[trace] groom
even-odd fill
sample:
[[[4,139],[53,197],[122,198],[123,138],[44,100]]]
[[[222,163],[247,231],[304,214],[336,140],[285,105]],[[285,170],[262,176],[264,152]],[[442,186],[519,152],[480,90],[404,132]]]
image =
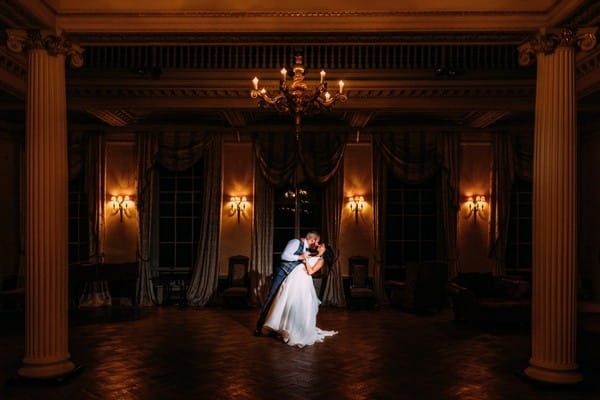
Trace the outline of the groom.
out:
[[[309,231],[304,238],[298,239],[293,239],[288,242],[281,256],[281,261],[274,273],[271,287],[264,304],[254,332],[255,336],[262,336],[262,328],[274,297],[282,283],[290,272],[305,259],[309,256],[309,251],[314,250],[320,238],[319,232],[314,231]]]

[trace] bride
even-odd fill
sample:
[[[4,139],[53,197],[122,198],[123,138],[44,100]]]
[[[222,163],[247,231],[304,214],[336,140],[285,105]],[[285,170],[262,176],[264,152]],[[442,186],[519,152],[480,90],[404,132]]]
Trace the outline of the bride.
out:
[[[281,285],[273,301],[265,322],[264,327],[279,334],[288,345],[301,347],[323,341],[325,337],[335,335],[337,331],[326,331],[319,329],[316,325],[316,318],[320,302],[316,294],[311,275],[320,270],[324,265],[331,266],[333,259],[333,251],[322,242],[318,247],[317,255],[308,257],[305,261],[294,268]]]

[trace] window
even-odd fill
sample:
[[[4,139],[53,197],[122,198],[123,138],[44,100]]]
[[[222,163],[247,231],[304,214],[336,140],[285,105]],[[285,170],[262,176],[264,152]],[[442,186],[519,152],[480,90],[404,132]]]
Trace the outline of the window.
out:
[[[277,265],[281,259],[281,255],[288,241],[293,238],[298,238],[305,235],[307,231],[315,230],[320,232],[322,228],[322,189],[306,185],[301,185],[296,188],[292,187],[281,188],[275,191],[274,212],[273,264]]]
[[[437,249],[438,223],[436,189],[437,178],[433,178],[429,181],[421,184],[405,184],[389,172],[387,182],[385,249],[385,264],[390,265],[404,265],[409,262],[420,262],[437,259]]]
[[[517,179],[514,183],[511,193],[510,208],[510,216],[508,228],[506,263],[506,270],[507,274],[527,275],[531,273],[532,263],[532,183],[527,181]]]
[[[174,172],[158,166],[159,195],[158,210],[159,217],[158,232],[158,258],[159,262],[158,269],[159,273],[171,273],[175,272],[186,273],[191,270],[195,262],[200,229],[202,193],[202,162],[197,162],[194,166],[184,171]]]
[[[87,195],[84,191],[83,174],[69,181],[68,192],[68,264],[85,262],[89,262],[89,237],[88,202]]]

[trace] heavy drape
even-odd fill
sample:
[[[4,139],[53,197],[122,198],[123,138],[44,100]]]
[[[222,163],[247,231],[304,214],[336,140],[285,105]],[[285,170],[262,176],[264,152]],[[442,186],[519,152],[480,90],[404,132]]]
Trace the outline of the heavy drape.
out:
[[[102,255],[102,241],[104,205],[105,203],[103,196],[104,192],[104,149],[102,135],[100,132],[80,131],[69,132],[68,140],[69,150],[68,148],[69,180],[75,179],[83,174],[83,190],[87,198],[88,208],[89,260],[77,260],[80,261],[88,261],[93,262],[100,259]]]
[[[155,167],[157,162],[166,168],[175,171],[180,171],[188,169],[201,159],[204,164],[203,175],[204,184],[201,229],[197,250],[196,262],[192,270],[190,283],[186,295],[189,304],[197,306],[206,305],[216,291],[218,282],[219,262],[218,258],[220,219],[220,213],[213,210],[220,210],[221,202],[221,176],[222,138],[218,135],[194,132],[165,132],[160,134],[154,133],[143,133],[138,135],[138,158],[139,162],[138,179],[138,211],[140,220],[139,255],[140,259],[139,276],[137,291],[137,303],[143,306],[154,304],[156,300],[152,285],[151,256],[155,240],[152,236],[152,221],[155,210]]]
[[[283,185],[306,182],[324,187],[326,206],[335,203],[340,205],[333,207],[325,207],[333,214],[325,216],[325,224],[322,234],[323,238],[335,249],[337,250],[343,197],[339,179],[343,182],[343,175],[339,176],[341,169],[346,139],[344,135],[329,133],[305,132],[299,143],[292,134],[258,134],[253,137],[254,151],[257,167],[255,171],[255,205],[252,253],[251,259],[253,282],[253,295],[256,302],[262,303],[269,287],[273,263],[272,256],[274,188]],[[327,280],[325,303],[335,305],[343,305],[341,277],[330,276]],[[339,263],[330,273],[339,275]]]
[[[83,195],[86,196],[88,206],[87,210],[88,228],[88,259],[75,261],[76,263],[103,262],[103,247],[102,238],[104,215],[104,150],[102,134],[98,132],[82,131],[70,131],[68,137],[69,151],[69,180],[82,176],[83,188]],[[101,281],[87,282],[79,295],[78,306],[83,307],[100,307],[113,304],[107,281]]]
[[[449,265],[449,273],[452,277],[456,272],[456,235],[458,211],[458,139],[456,135],[451,133],[422,133],[418,132],[402,133],[395,133],[390,132],[373,135],[373,181],[374,229],[376,261],[373,274],[375,291],[380,303],[386,304],[387,300],[385,295],[383,277],[383,264],[384,260],[386,223],[384,210],[386,209],[385,188],[388,173],[392,173],[402,181],[408,183],[419,183],[429,180],[439,173],[441,201],[440,224],[442,228],[442,249],[436,257],[446,260]]]
[[[524,180],[531,181],[533,172],[533,141],[531,135],[501,133],[494,135],[493,150],[492,179],[492,210],[490,225],[490,255],[495,261],[493,271],[494,275],[504,275],[506,271],[505,259],[508,240],[508,229],[510,217],[510,200],[512,188],[515,178],[518,177]]]

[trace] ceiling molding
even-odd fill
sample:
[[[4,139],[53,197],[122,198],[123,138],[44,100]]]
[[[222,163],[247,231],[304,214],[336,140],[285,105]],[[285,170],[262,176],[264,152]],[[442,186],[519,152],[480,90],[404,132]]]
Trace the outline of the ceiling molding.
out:
[[[103,109],[88,109],[85,111],[104,122],[110,126],[115,127],[126,127],[132,124],[137,121],[137,117],[133,114],[123,109],[115,109],[111,110]]]
[[[587,0],[568,0],[566,1],[557,1],[549,11],[548,9],[546,24],[538,26],[538,28],[548,28],[555,27],[563,23],[583,6],[584,6]]]
[[[499,104],[509,104],[512,110],[530,110],[534,107],[535,83],[529,80],[520,81],[479,81],[457,82],[451,81],[411,82],[382,82],[378,84],[366,85],[347,90],[349,100],[336,108],[340,110],[357,110],[372,111],[376,109],[397,110],[434,110],[438,107],[476,110],[497,110]],[[122,108],[159,109],[197,109],[255,110],[257,104],[249,97],[247,88],[223,88],[130,86],[118,85],[103,86],[85,85],[68,86],[68,101],[70,109],[99,109]]]
[[[600,90],[600,47],[597,46],[595,49],[590,52],[578,52],[575,72],[576,76],[576,89],[578,97],[581,98]]]
[[[564,25],[578,27],[596,26],[600,24],[600,2],[594,1],[587,1],[585,5],[577,9],[574,13],[572,17],[561,23]],[[576,2],[573,3],[577,4]]]
[[[353,32],[337,33],[312,33],[308,32],[298,33],[249,33],[245,32],[233,33],[177,33],[173,32],[157,33],[118,33],[114,32],[70,33],[69,38],[84,46],[115,45],[123,46],[140,45],[148,46],[157,45],[200,45],[204,44],[215,45],[239,44],[243,43],[256,45],[263,44],[280,45],[284,43],[294,43],[294,45],[312,45],[319,43],[330,45],[355,44],[445,44],[449,43],[482,44],[521,44],[530,37],[531,31],[501,32],[474,31],[474,32],[375,32],[357,33]]]
[[[536,31],[547,24],[549,18],[544,12],[530,11],[476,11],[404,12],[400,11],[382,12],[340,11],[320,12],[207,12],[189,10],[179,12],[133,13],[62,13],[57,16],[57,25],[71,34],[94,32],[146,33],[153,32],[208,32],[229,33],[256,32],[264,33],[271,32],[313,33],[322,32],[442,32],[497,31]]]
[[[54,30],[56,27],[56,10],[44,0],[5,0],[0,3],[0,23],[5,26],[12,28],[27,29],[50,29]]]
[[[487,111],[483,112],[479,111],[474,111],[467,114],[461,123],[470,127],[480,129],[487,128],[493,124],[511,114],[509,113],[511,112],[504,110],[500,111]]]
[[[14,53],[4,46],[0,46],[0,89],[19,99],[25,99],[27,91],[27,70],[25,57],[19,53]]]

